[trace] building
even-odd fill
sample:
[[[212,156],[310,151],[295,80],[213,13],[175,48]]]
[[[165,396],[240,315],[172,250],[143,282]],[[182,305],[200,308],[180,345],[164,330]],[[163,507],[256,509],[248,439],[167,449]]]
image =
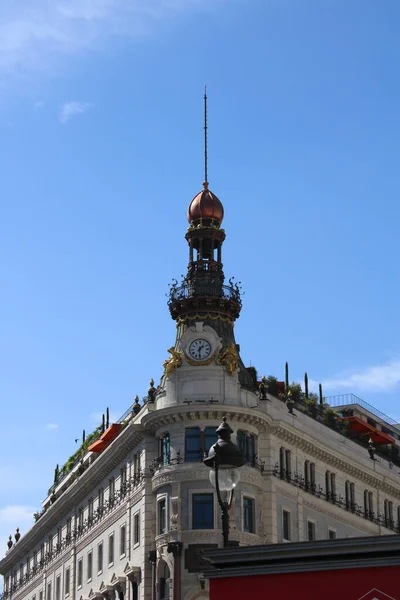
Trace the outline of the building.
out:
[[[106,424],[83,442],[81,448],[57,474],[32,528],[22,537],[17,533],[0,565],[0,572],[4,577],[3,600],[112,600],[117,593],[120,600],[153,599],[204,600],[210,597],[200,553],[221,543],[220,511],[202,458],[216,439],[215,431],[225,414],[247,461],[230,511],[231,543],[244,545],[389,534],[398,530],[400,519],[400,488],[397,453],[400,430],[357,402],[332,402],[333,408],[317,402],[313,395],[270,378],[258,378],[255,369],[244,366],[233,328],[242,308],[240,286],[231,279],[226,283],[222,261],[224,209],[219,199],[208,189],[207,177],[202,189],[191,201],[188,212],[189,227],[185,235],[189,251],[189,266],[185,279],[170,286],[169,309],[177,328],[175,344],[172,340],[159,386],[151,382],[145,402],[141,405],[138,398],[117,424]]]
[[[268,596],[289,600],[294,597],[306,600],[318,600],[322,597],[327,600],[334,600],[338,597],[342,600],[395,600],[400,598],[398,590],[398,580],[400,573],[400,537],[391,535],[345,539],[330,541],[302,542],[264,546],[253,546],[245,548],[228,548],[206,552],[206,559],[210,569],[205,575],[211,579],[210,600],[218,600],[223,597],[232,600],[241,600],[246,594],[258,598],[263,596],[268,589]]]

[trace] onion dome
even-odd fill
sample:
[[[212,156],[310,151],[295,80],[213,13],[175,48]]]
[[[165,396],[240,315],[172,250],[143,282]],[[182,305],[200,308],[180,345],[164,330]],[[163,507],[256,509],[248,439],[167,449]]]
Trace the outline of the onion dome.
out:
[[[208,188],[208,183],[205,181],[203,190],[194,197],[191,202],[188,209],[188,219],[189,223],[197,221],[201,219],[214,220],[220,223],[222,222],[224,214],[224,209],[222,204],[218,198]]]

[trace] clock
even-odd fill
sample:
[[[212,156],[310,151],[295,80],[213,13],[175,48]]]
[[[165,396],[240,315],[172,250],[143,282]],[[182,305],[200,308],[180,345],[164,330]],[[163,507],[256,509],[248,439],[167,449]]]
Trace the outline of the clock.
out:
[[[188,349],[190,358],[196,361],[202,361],[206,359],[210,356],[212,350],[211,345],[207,340],[201,338],[197,338],[191,342]]]

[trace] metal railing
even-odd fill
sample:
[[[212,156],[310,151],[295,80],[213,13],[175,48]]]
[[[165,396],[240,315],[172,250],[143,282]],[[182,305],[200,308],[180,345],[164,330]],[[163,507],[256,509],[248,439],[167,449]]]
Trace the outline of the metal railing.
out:
[[[207,281],[202,282],[186,283],[185,284],[178,286],[171,285],[168,304],[178,301],[193,297],[205,297],[210,296],[235,301],[241,306],[242,302],[241,301],[240,289],[235,286],[222,285],[218,282]]]
[[[350,394],[345,394],[333,396],[329,396],[325,398],[326,402],[332,407],[344,406],[351,405],[358,405],[362,407],[382,420],[389,424],[400,428],[400,425],[393,419],[369,404],[360,398],[353,394],[349,393]]]

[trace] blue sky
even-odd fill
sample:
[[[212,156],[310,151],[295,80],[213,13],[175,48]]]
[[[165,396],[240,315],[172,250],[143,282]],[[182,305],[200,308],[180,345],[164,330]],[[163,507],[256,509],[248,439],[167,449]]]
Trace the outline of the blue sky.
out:
[[[1,164],[0,275],[3,289],[0,298],[0,392],[3,452],[0,461],[0,551],[17,525],[25,532],[51,484],[56,463],[62,464],[76,449],[74,439],[95,427],[107,405],[115,418],[125,411],[136,394],[145,395],[150,377],[159,380],[167,348],[175,342],[175,327],[169,316],[165,295],[171,278],[185,272],[188,256],[185,239],[187,206],[202,184],[202,94],[207,81],[209,100],[209,186],[224,202],[227,238],[223,251],[225,273],[244,282],[243,311],[235,329],[244,362],[283,380],[285,360],[289,362],[291,380],[301,380],[306,369],[312,380],[323,383],[326,395],[352,392],[399,420],[400,351],[398,309],[399,286],[398,269],[400,90],[398,74],[400,4],[395,0],[177,0],[26,0],[3,2],[0,8],[0,150]]]

